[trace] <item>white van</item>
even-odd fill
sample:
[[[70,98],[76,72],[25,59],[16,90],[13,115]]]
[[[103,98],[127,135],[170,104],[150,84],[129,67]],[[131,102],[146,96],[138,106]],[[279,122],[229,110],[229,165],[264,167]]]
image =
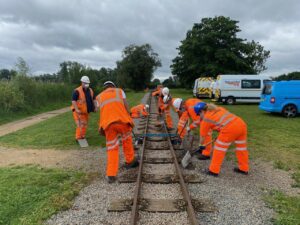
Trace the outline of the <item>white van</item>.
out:
[[[210,95],[210,87],[212,82],[214,81],[213,78],[209,77],[200,77],[195,80],[193,91],[193,96],[198,98],[209,97]]]
[[[216,100],[225,104],[233,104],[236,102],[260,103],[260,97],[264,82],[272,80],[270,77],[261,75],[219,75],[217,78],[217,89],[215,95]]]

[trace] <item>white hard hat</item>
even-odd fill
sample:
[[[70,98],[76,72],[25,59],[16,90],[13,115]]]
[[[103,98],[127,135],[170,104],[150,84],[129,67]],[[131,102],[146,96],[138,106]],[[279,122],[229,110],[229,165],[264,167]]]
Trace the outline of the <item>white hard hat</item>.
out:
[[[88,83],[89,85],[90,81],[89,78],[87,77],[89,76],[82,76],[80,81],[84,83]]]
[[[169,89],[170,88],[166,87],[162,89],[162,94],[165,96],[169,94]]]
[[[145,108],[148,109],[149,107],[148,103],[147,105],[146,103]]]
[[[182,99],[180,98],[178,98],[174,100],[173,105],[178,111],[182,102]]]
[[[166,104],[170,99],[170,98],[167,94],[165,97],[164,95],[163,102]]]
[[[105,81],[103,85],[104,87],[108,85],[113,85],[115,87],[117,86],[111,81],[106,81],[106,83]]]

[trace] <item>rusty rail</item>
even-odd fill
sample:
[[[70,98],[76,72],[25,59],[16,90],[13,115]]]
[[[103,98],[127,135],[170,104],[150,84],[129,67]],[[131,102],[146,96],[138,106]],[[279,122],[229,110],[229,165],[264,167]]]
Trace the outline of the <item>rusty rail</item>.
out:
[[[184,180],[183,176],[182,171],[177,160],[176,154],[172,144],[170,136],[168,136],[168,140],[170,148],[171,153],[176,170],[177,175],[179,178],[180,187],[184,198],[184,200],[186,203],[187,210],[189,222],[193,225],[199,225],[194,209],[191,198],[188,192],[187,186]],[[140,196],[142,180],[142,174],[144,154],[146,140],[146,136],[145,134],[143,141],[141,156],[141,159],[137,177],[136,186],[134,194],[133,203],[131,213],[130,225],[136,225],[138,221],[138,211],[139,211],[138,207]],[[145,128],[145,133],[147,132],[148,128],[149,121],[149,117],[147,117],[147,120]],[[151,106],[152,97],[150,93],[149,100],[149,102],[150,108]],[[164,128],[167,133],[167,131],[166,125],[164,122],[163,124]]]

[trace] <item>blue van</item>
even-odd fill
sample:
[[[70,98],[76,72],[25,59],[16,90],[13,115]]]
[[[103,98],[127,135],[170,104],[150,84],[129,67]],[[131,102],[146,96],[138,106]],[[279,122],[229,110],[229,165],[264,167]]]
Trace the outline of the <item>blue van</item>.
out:
[[[262,91],[261,98],[261,103],[260,101],[259,109],[269,112],[282,113],[286,117],[295,117],[300,111],[300,80],[293,80],[289,81],[270,81],[266,82]]]

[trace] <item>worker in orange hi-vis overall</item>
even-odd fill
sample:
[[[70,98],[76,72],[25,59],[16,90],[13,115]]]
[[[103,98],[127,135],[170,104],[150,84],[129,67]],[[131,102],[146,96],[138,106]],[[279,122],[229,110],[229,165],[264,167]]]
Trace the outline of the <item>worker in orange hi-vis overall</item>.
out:
[[[160,117],[162,114],[164,109],[163,96],[162,92],[163,86],[161,85],[157,85],[157,86],[156,90],[152,92],[152,96],[156,96],[158,99],[158,110]]]
[[[173,123],[171,115],[171,111],[172,102],[172,98],[167,87],[164,87],[162,90],[162,96],[160,96],[160,98],[163,97],[162,99],[163,99],[162,112],[164,112],[166,116],[166,120],[167,128],[169,131],[174,129],[173,127]]]
[[[96,98],[100,109],[99,132],[101,135],[105,135],[106,139],[107,164],[106,171],[107,179],[109,183],[115,182],[118,171],[119,163],[119,142],[118,138],[121,137],[122,141],[123,150],[127,168],[137,167],[139,163],[135,157],[134,152],[134,148],[132,142],[132,135],[133,121],[131,117],[128,105],[126,100],[126,96],[123,90],[117,87],[114,83],[110,81],[106,81],[104,84],[104,91],[99,94]]]
[[[182,140],[187,132],[189,132],[193,129],[199,127],[201,120],[200,116],[195,114],[194,107],[197,103],[202,102],[201,100],[195,98],[191,98],[186,100],[185,101],[180,98],[177,98],[173,103],[174,108],[181,113],[177,127],[177,131],[180,138]],[[202,151],[198,150],[202,153],[196,156],[200,160],[206,160],[210,159],[211,152],[212,148],[212,130],[210,130],[206,136],[204,142],[207,143],[211,143],[207,145],[205,150]],[[193,122],[189,125],[188,122],[191,118]],[[199,147],[200,149],[200,145],[199,143]]]
[[[142,104],[135,106],[130,109],[131,117],[133,118],[137,118],[146,117],[150,114],[148,113],[149,107],[149,105],[147,104]]]
[[[194,108],[196,114],[201,116],[202,120],[200,127],[200,144],[205,144],[204,140],[206,136],[207,136],[211,129],[216,130],[219,132],[217,139],[214,146],[213,154],[209,169],[207,172],[209,175],[216,176],[220,173],[221,166],[225,156],[226,152],[230,145],[234,142],[236,146],[235,152],[238,162],[238,167],[234,168],[234,172],[241,173],[247,175],[249,170],[248,154],[247,145],[247,126],[245,122],[239,117],[229,112],[225,109],[221,107],[217,107],[215,104],[198,103]],[[205,146],[202,146],[202,149],[205,149]]]
[[[83,139],[85,139],[88,121],[89,117],[89,113],[95,111],[95,99],[93,91],[89,86],[90,82],[89,78],[87,76],[83,76],[81,79],[82,84],[74,90],[72,97],[72,102],[71,109],[73,113],[73,117],[76,124],[76,129],[75,136],[76,140]]]

